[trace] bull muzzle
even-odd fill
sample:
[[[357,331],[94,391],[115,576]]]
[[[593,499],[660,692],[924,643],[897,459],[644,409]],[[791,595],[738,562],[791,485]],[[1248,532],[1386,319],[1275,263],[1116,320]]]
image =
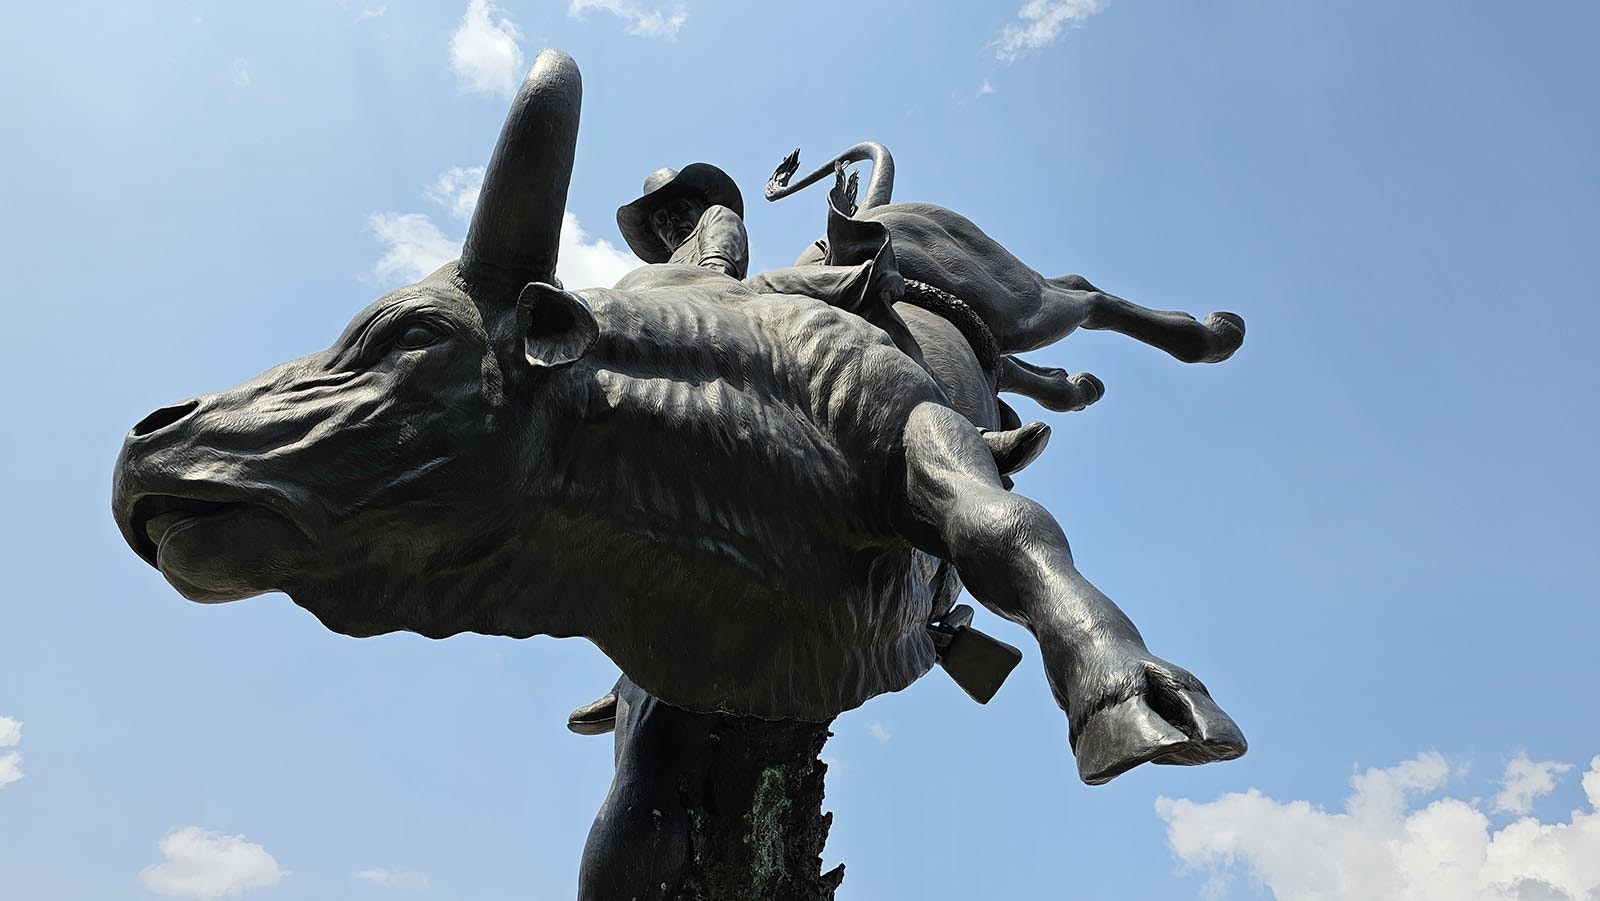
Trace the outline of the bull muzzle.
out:
[[[282,587],[309,543],[310,531],[300,525],[304,518],[283,492],[240,478],[236,467],[221,465],[221,457],[206,446],[204,425],[207,398],[195,398],[154,411],[136,424],[126,438],[114,468],[112,508],[117,525],[129,547],[164,576],[182,594],[193,601],[214,602],[234,600]]]

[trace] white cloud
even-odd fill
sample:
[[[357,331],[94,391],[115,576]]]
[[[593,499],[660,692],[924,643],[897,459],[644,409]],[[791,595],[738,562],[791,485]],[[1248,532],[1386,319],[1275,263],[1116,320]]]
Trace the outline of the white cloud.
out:
[[[866,730],[869,734],[880,742],[888,742],[892,736],[888,728],[881,721],[873,721],[866,725]]]
[[[513,96],[524,73],[524,56],[518,42],[522,34],[515,23],[503,16],[490,0],[470,0],[462,21],[452,36],[449,48],[450,65],[462,90],[477,93]]]
[[[1010,63],[1030,52],[1040,50],[1056,42],[1067,30],[1080,25],[1090,16],[1103,10],[1106,0],[1027,0],[1019,9],[1017,22],[1009,23],[1003,27],[998,38],[991,43],[999,60]]]
[[[673,40],[688,18],[685,4],[678,3],[669,7],[657,7],[647,11],[631,0],[571,0],[568,13],[571,18],[583,18],[589,11],[597,10],[609,13],[627,22],[626,34]]]
[[[1172,852],[1188,867],[1208,870],[1207,898],[1225,899],[1234,869],[1242,866],[1280,901],[1585,901],[1600,897],[1600,755],[1594,758],[1582,780],[1589,810],[1573,810],[1570,821],[1546,823],[1523,816],[1496,830],[1477,803],[1446,796],[1419,807],[1412,799],[1442,788],[1450,776],[1450,765],[1438,753],[1428,753],[1389,769],[1372,769],[1353,778],[1344,813],[1328,813],[1302,800],[1279,802],[1253,789],[1205,803],[1159,798],[1155,809],[1167,823]],[[1532,790],[1518,789],[1511,799],[1519,802],[1547,791],[1539,779],[1528,780],[1529,767],[1554,779],[1548,764],[1531,764],[1523,754],[1506,769],[1504,789],[1533,784]]]
[[[607,240],[595,239],[586,232],[572,213],[564,213],[559,245],[557,273],[565,288],[612,287],[624,274],[644,264],[629,251],[619,249]]]
[[[230,61],[228,72],[230,82],[237,88],[242,89],[250,87],[253,82],[250,59],[238,57]]]
[[[420,213],[372,213],[368,220],[369,228],[387,248],[371,270],[371,276],[382,285],[416,282],[459,255],[462,239],[447,236],[428,215]],[[608,287],[642,263],[628,251],[590,235],[571,212],[565,212],[558,247],[557,275],[567,288]],[[484,172],[483,167],[453,167],[424,189],[424,195],[446,209],[455,219],[469,221],[476,204]]]
[[[994,86],[990,80],[986,78],[981,83],[976,92],[976,96],[982,96],[997,93],[998,89]]]
[[[1524,751],[1519,751],[1516,757],[1508,764],[1502,789],[1493,800],[1495,812],[1524,815],[1531,811],[1533,801],[1553,791],[1556,783],[1555,776],[1573,769],[1571,764],[1552,761],[1539,762],[1531,761]]]
[[[246,841],[242,836],[229,836],[196,827],[187,827],[175,831],[162,840],[159,847],[166,860],[141,870],[140,878],[148,888],[157,893],[170,896],[187,896],[203,900],[238,897],[249,891],[276,885],[287,874],[261,845]]]
[[[428,877],[419,871],[408,868],[391,869],[383,868],[371,868],[358,871],[353,875],[358,878],[378,886],[403,891],[426,891],[430,885]]]
[[[372,213],[368,219],[369,228],[387,248],[370,273],[381,284],[395,284],[418,281],[459,255],[462,239],[448,237],[425,213]],[[454,217],[464,221],[469,220],[477,201],[485,170],[482,166],[458,167],[445,171],[423,191],[424,195],[446,209]]]
[[[21,769],[21,754],[17,752],[0,754],[0,788],[22,779],[24,775]],[[20,743],[22,723],[16,719],[8,717],[0,717],[0,748],[13,747]]]
[[[458,166],[450,169],[440,175],[433,184],[424,190],[425,196],[444,207],[455,217],[462,220],[468,220],[476,205],[486,168],[481,166],[465,167]]]
[[[447,238],[427,215],[419,213],[373,213],[368,216],[369,227],[387,249],[372,268],[372,276],[382,284],[389,285],[419,281],[445,263],[459,256],[461,241]]]

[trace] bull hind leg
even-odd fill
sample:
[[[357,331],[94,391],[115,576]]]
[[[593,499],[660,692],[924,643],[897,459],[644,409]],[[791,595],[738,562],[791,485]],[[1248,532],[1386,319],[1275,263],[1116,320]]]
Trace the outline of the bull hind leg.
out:
[[[1096,402],[1104,395],[1104,384],[1095,376],[1086,372],[1071,374],[1060,368],[1036,366],[1013,356],[1001,357],[997,388],[999,391],[1027,396],[1054,412],[1068,412],[1079,411]]]
[[[1080,276],[1069,275],[1044,280],[1048,287],[1041,297],[1041,308],[1059,307],[1082,311],[1080,326],[1087,329],[1115,331],[1157,348],[1184,362],[1220,362],[1229,358],[1242,344],[1245,334],[1244,320],[1235,313],[1214,311],[1202,321],[1185,312],[1152,310],[1099,290]]]
[[[1053,517],[1037,503],[1004,490],[992,449],[976,429],[954,410],[927,402],[911,413],[905,432],[905,486],[897,512],[897,529],[919,549],[954,563],[971,594],[988,609],[1029,629],[1039,643],[1046,676],[1056,701],[1068,715],[1070,741],[1084,782],[1100,784],[1141,763],[1194,764],[1234,758],[1245,752],[1246,742],[1235,723],[1212,701],[1204,685],[1190,673],[1151,654],[1129,618],[1076,570],[1066,537]]]

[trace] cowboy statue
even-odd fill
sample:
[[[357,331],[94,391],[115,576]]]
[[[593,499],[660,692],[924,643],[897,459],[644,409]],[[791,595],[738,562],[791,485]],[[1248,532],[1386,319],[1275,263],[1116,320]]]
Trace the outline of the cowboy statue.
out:
[[[880,224],[850,217],[854,209],[855,178],[845,179],[843,169],[829,198],[827,253],[822,261],[749,275],[749,236],[743,221],[743,196],[732,178],[713,164],[694,162],[679,170],[665,166],[646,177],[641,196],[617,210],[618,227],[631,249],[646,263],[697,266],[740,280],[759,294],[782,294],[812,297],[851,311],[888,332],[901,349],[920,362],[920,352],[891,305],[904,295],[905,284],[898,274],[887,230]]]
[[[735,279],[744,279],[748,273],[749,253],[742,194],[732,179],[721,169],[708,163],[692,163],[681,170],[665,167],[652,172],[644,181],[643,195],[616,210],[617,225],[630,248],[644,262],[694,265],[719,271]]]
[[[856,181],[853,175],[847,180],[842,166],[829,198],[827,252],[821,261],[749,275],[749,239],[743,219],[744,205],[741,192],[731,177],[711,163],[695,162],[679,170],[664,166],[646,177],[641,196],[617,209],[617,224],[628,245],[646,263],[697,267],[739,280],[758,294],[807,296],[852,312],[886,332],[900,350],[926,368],[921,349],[893,305],[906,294],[906,285],[898,271],[887,229],[878,223],[854,218]]]

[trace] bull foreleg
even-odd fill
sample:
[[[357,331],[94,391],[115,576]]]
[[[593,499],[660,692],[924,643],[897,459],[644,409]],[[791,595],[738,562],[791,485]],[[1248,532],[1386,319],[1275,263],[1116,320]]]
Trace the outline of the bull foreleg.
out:
[[[1066,537],[1055,520],[1040,505],[1004,489],[990,449],[977,430],[954,410],[927,402],[913,411],[905,431],[905,487],[898,511],[900,532],[920,549],[955,563],[969,591],[989,609],[1028,628],[1039,642],[1047,679],[1058,704],[1068,713],[1070,741],[1084,782],[1100,784],[1141,763],[1196,764],[1240,756],[1246,741],[1232,720],[1211,700],[1203,684],[1190,673],[1150,654],[1135,626],[1117,606],[1076,571]]]

